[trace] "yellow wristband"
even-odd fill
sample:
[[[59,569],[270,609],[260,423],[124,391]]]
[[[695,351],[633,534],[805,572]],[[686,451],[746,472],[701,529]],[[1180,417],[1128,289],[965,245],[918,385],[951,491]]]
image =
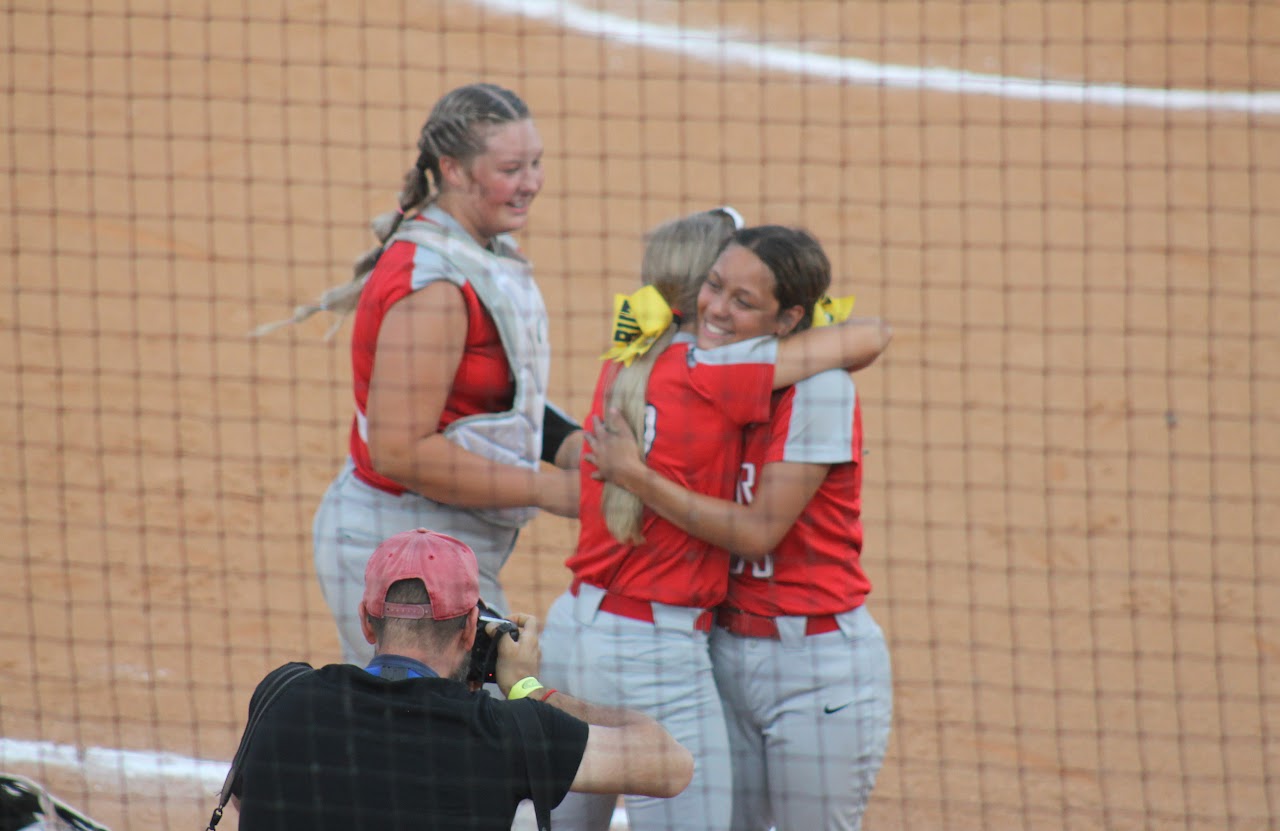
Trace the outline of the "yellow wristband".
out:
[[[522,679],[512,686],[507,695],[507,700],[511,701],[523,698],[544,687],[534,676],[529,676]]]

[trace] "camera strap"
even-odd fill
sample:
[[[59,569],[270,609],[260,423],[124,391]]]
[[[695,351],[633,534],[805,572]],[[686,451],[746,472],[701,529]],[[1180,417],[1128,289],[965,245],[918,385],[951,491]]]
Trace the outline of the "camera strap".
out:
[[[214,810],[206,831],[214,831],[222,817],[224,809],[230,799],[233,786],[243,766],[246,753],[255,730],[270,707],[291,683],[301,677],[314,672],[312,667],[304,663],[290,663],[272,672],[265,681],[260,701],[256,707],[252,707],[247,724],[220,793],[218,805]]]
[[[536,753],[541,753],[544,757],[545,737],[541,722],[534,706],[530,706],[523,701],[513,702],[511,709],[515,716],[516,725],[524,744],[528,783],[533,804],[538,831],[550,831],[551,826],[550,809],[551,798],[549,777],[544,773],[547,769],[544,765],[538,764],[539,759]],[[535,771],[543,771],[544,775],[535,776]]]

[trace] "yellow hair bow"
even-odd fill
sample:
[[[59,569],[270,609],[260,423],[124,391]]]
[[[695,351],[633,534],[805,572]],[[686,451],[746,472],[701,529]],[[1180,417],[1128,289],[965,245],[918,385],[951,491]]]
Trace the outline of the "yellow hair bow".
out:
[[[636,357],[643,355],[672,323],[674,319],[673,312],[658,290],[650,284],[629,295],[615,295],[612,341],[614,345],[601,356],[601,360],[612,360],[630,366]]]
[[[855,296],[850,296],[839,298],[835,298],[825,295],[813,307],[812,324],[814,328],[842,322],[849,317],[853,309],[855,301]]]

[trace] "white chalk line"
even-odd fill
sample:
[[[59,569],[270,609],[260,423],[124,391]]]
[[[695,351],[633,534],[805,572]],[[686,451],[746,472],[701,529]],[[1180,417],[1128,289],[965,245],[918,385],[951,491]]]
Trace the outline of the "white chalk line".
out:
[[[168,752],[123,750],[99,747],[82,747],[45,741],[0,738],[0,771],[12,771],[15,765],[33,766],[79,774],[87,781],[113,787],[122,787],[125,792],[136,793],[183,784],[216,797],[229,769],[229,761],[203,760]]]
[[[17,766],[76,774],[95,790],[118,790],[126,794],[139,795],[163,790],[172,793],[176,790],[184,794],[200,793],[208,798],[211,811],[230,767],[230,761],[197,759],[169,752],[129,751],[98,747],[81,748],[76,746],[45,741],[0,738],[0,772],[17,773]],[[516,829],[533,829],[535,824],[531,805],[523,804],[517,816]],[[625,809],[619,806],[615,811],[611,826],[627,828]],[[28,773],[23,773],[30,778],[39,779]]]
[[[645,22],[588,8],[567,0],[471,0],[474,4],[494,12],[545,21],[579,33],[642,48],[682,55],[707,63],[773,71],[871,86],[1071,104],[1176,111],[1216,111],[1271,115],[1280,113],[1280,91],[1266,92],[1170,89],[1021,78],[962,70],[876,63],[864,59],[839,57],[805,50],[735,39],[723,31],[692,28]]]

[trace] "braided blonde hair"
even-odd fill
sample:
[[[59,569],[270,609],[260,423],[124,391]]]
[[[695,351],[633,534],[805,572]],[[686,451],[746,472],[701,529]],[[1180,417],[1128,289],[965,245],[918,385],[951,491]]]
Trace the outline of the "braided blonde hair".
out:
[[[262,325],[253,330],[252,336],[262,336],[280,327],[301,322],[321,311],[333,313],[337,318],[324,337],[329,338],[340,328],[347,315],[355,310],[364,286],[391,238],[407,216],[412,216],[431,204],[438,197],[442,184],[440,158],[446,156],[456,159],[465,167],[484,152],[494,127],[531,118],[529,109],[516,93],[494,84],[477,83],[453,89],[436,103],[421,129],[417,145],[419,154],[414,165],[405,175],[396,210],[377,215],[369,223],[379,243],[361,255],[353,265],[351,280],[329,288],[314,302],[297,306],[290,318]],[[429,173],[435,188],[434,194],[427,178]]]

